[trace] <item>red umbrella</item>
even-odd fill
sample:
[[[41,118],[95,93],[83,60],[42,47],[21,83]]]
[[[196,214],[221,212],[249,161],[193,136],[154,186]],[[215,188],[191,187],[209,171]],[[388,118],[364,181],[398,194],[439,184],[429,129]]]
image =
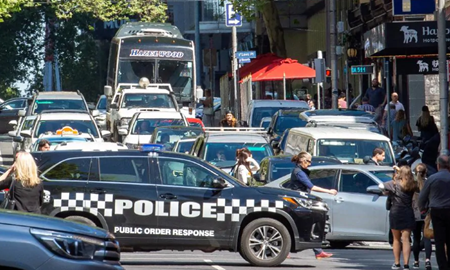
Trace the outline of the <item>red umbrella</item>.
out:
[[[288,58],[286,59],[273,61],[266,69],[265,72],[254,77],[252,76],[252,82],[261,81],[270,81],[288,79],[300,79],[311,78],[315,77],[315,70],[306,66],[302,64],[298,63],[298,61],[293,59]]]
[[[256,76],[254,75],[261,72],[259,71],[265,71],[266,68],[272,63],[276,60],[280,60],[283,59],[279,57],[272,53],[269,53],[265,54],[259,55],[249,63],[244,65],[244,66],[239,69],[239,76],[240,78],[244,78],[249,75]]]

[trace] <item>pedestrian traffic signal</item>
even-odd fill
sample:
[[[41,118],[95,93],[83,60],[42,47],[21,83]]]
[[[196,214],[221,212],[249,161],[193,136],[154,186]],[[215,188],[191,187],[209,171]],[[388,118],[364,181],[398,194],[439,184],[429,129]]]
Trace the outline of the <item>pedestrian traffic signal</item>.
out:
[[[331,70],[332,69],[328,68],[326,70],[326,77],[331,77]]]

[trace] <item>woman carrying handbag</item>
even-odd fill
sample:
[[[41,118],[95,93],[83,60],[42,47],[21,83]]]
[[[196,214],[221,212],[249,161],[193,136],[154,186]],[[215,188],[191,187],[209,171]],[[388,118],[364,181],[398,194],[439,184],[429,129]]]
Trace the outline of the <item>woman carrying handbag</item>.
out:
[[[29,152],[19,152],[16,157],[16,161],[0,178],[0,190],[11,188],[4,203],[2,204],[3,208],[20,211],[40,214],[42,210],[40,210],[43,200],[43,184],[38,177],[38,171],[34,159]]]

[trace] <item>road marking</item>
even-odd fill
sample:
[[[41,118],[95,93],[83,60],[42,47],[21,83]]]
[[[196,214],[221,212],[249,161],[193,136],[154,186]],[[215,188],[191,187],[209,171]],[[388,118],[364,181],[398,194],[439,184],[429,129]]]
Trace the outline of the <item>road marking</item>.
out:
[[[207,260],[205,259],[204,261],[209,264],[209,265],[217,270],[224,270],[226,269],[218,265],[213,265],[212,262],[213,264],[212,260]]]

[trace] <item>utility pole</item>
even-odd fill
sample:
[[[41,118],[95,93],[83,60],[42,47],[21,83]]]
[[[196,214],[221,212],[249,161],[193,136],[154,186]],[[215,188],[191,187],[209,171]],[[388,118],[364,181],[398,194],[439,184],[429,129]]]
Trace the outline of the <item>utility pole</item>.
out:
[[[238,93],[237,72],[237,60],[236,56],[237,48],[237,30],[236,26],[233,26],[232,29],[232,72],[233,80],[234,98],[235,114],[236,118],[240,120],[240,113],[238,102],[239,98],[238,97]]]
[[[196,82],[197,86],[201,86],[201,65],[202,61],[201,52],[201,46],[200,25],[200,12],[201,2],[196,0],[194,8],[195,26],[195,52],[196,64],[195,68],[196,72]]]
[[[337,73],[338,72],[337,68],[337,64],[336,45],[337,41],[336,14],[336,0],[330,0],[330,14],[329,18],[330,22],[330,50],[331,56],[330,54],[331,64],[331,73],[332,95],[332,109],[338,109],[338,104]]]
[[[439,69],[439,78],[440,100],[440,136],[441,154],[447,155],[448,151],[448,136],[447,138],[448,130],[448,86],[446,52],[447,48],[446,43],[446,29],[445,6],[445,0],[439,0],[438,3],[437,21],[438,29],[438,47]]]

